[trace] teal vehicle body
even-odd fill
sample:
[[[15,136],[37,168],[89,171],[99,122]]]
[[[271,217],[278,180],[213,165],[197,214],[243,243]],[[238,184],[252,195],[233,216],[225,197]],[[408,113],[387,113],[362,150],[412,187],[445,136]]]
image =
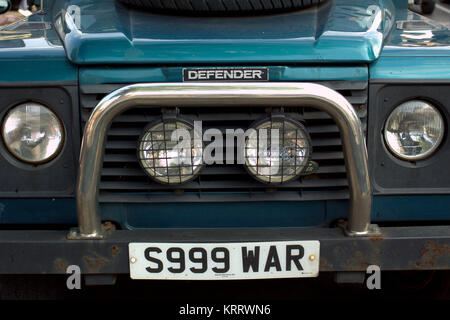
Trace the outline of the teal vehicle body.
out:
[[[450,99],[450,29],[410,11],[406,0],[336,0],[301,10],[249,15],[215,16],[199,16],[155,12],[130,8],[115,0],[46,0],[38,12],[11,25],[0,27],[0,121],[4,118],[9,109],[20,103],[28,101],[44,102],[53,98],[66,127],[66,143],[61,156],[42,166],[23,165],[9,155],[4,140],[0,142],[0,175],[6,177],[0,187],[0,250],[3,237],[1,230],[39,230],[51,228],[61,231],[77,225],[76,180],[84,126],[89,117],[88,109],[96,105],[106,95],[126,85],[140,83],[183,83],[183,70],[191,68],[267,68],[269,82],[312,82],[330,84],[350,101],[355,100],[364,122],[373,195],[371,221],[382,226],[448,226],[450,219],[450,170],[445,164],[450,158],[450,142],[448,138]],[[176,198],[173,190],[164,189],[150,195],[144,187],[125,194],[142,200],[130,201],[110,200],[107,186],[105,200],[100,203],[103,221],[113,222],[118,230],[258,228],[329,228],[348,217],[350,203],[348,193],[330,198],[313,198],[314,189],[299,192],[306,200],[295,198],[299,190],[288,190],[279,198],[271,198],[270,190],[257,189],[249,192],[231,188],[209,191],[183,191],[183,198]],[[403,163],[387,152],[384,146],[381,130],[386,120],[387,104],[397,105],[407,100],[421,97],[439,106],[444,118],[446,132],[437,155],[421,162]],[[447,249],[440,261],[410,267],[448,269],[449,253]],[[333,178],[345,173],[341,145],[334,144],[328,151],[339,156],[341,171],[333,172]],[[362,270],[364,262],[353,269],[347,264],[324,265],[324,270]],[[153,195],[171,199],[150,202]],[[91,272],[115,273],[114,268]],[[13,273],[10,269],[0,267],[0,272]],[[358,90],[341,84],[361,86]],[[337,190],[344,185],[332,186],[331,191]],[[306,179],[314,185],[314,176]],[[194,194],[197,199],[184,201]],[[398,89],[398,97],[391,93]],[[51,269],[48,273],[62,273]],[[444,244],[450,236],[444,235]]]
[[[436,25],[433,30],[401,30],[397,28],[399,21],[408,22],[423,21],[423,17],[408,11],[406,1],[374,0],[355,1],[337,0],[320,8],[254,16],[202,17],[161,14],[129,9],[111,0],[90,1],[86,0],[59,1],[45,1],[42,11],[14,25],[4,27],[0,34],[0,85],[5,86],[18,86],[22,83],[56,83],[77,86],[109,83],[182,82],[182,67],[191,65],[212,66],[268,66],[270,81],[319,81],[334,80],[357,81],[386,80],[442,80],[448,83],[450,75],[450,31],[444,26]],[[117,205],[105,204],[104,219],[116,221],[124,228],[173,227],[205,227],[310,226],[327,225],[339,218],[345,218],[348,206],[347,200],[288,203],[276,203],[160,204],[151,206],[130,204]],[[0,198],[0,224],[76,224],[75,202],[72,196],[34,199],[32,191],[26,199]],[[437,221],[450,220],[447,208],[450,203],[450,195],[375,195],[373,203],[373,221]],[[281,211],[280,215],[273,216],[273,211]],[[77,8],[78,15],[73,14],[73,8]]]

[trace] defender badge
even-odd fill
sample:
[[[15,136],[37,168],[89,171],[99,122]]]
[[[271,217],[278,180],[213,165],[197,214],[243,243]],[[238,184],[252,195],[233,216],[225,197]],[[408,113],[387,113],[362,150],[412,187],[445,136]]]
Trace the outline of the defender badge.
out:
[[[192,81],[223,81],[227,82],[234,81],[267,81],[269,80],[267,68],[190,68],[186,69],[183,69],[183,82]]]

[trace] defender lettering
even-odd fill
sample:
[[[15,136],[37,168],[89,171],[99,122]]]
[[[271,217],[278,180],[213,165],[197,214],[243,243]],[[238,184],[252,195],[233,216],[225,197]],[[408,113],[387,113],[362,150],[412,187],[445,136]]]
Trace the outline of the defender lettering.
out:
[[[226,69],[183,69],[183,81],[268,81],[268,73],[267,68],[230,68]]]

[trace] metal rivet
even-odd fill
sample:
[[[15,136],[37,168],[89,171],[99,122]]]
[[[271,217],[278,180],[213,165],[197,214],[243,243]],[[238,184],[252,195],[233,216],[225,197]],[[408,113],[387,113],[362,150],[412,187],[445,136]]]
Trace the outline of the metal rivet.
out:
[[[135,257],[131,257],[130,260],[131,263],[133,264],[137,262],[137,259]]]
[[[311,261],[315,261],[316,257],[314,254],[312,254],[309,256],[309,260]]]

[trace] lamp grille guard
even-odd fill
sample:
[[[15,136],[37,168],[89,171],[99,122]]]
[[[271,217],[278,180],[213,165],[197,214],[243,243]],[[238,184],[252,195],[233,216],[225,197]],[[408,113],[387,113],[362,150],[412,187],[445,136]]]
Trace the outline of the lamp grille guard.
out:
[[[92,113],[85,127],[80,154],[79,171],[76,194],[79,229],[69,234],[69,238],[78,239],[98,239],[104,236],[101,223],[101,213],[98,199],[100,178],[107,132],[114,118],[130,108],[147,107],[208,107],[215,106],[236,107],[244,105],[252,107],[275,107],[279,106],[290,107],[311,106],[326,112],[333,118],[340,130],[350,191],[350,209],[345,230],[348,236],[367,236],[378,232],[376,226],[370,226],[372,197],[368,168],[367,152],[363,130],[359,119],[351,104],[339,93],[322,85],[309,83],[292,83],[275,82],[271,83],[166,83],[136,84],[124,87],[113,92],[101,100]]]

